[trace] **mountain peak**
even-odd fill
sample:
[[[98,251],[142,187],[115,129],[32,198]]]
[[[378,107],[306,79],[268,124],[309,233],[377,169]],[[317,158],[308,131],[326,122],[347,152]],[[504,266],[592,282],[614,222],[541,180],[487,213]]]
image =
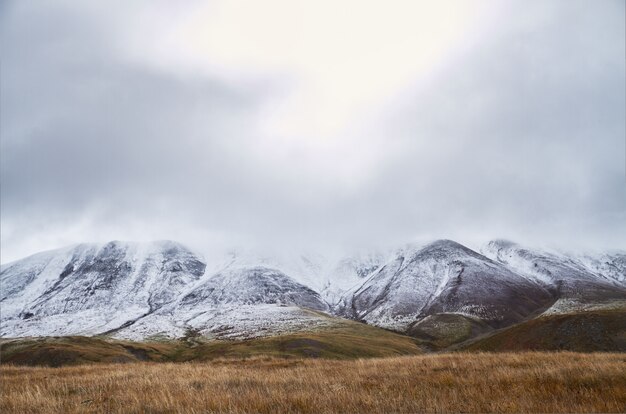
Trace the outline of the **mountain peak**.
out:
[[[496,239],[489,241],[487,244],[488,247],[498,249],[508,249],[516,247],[520,247],[518,246],[520,245],[512,241],[505,239]]]
[[[447,239],[439,239],[431,242],[425,245],[422,249],[459,249],[463,250],[468,248],[457,242],[453,240]]]
[[[417,256],[422,256],[445,257],[451,258],[460,256],[467,257],[467,256],[483,260],[486,259],[483,255],[455,241],[447,239],[439,239],[441,240],[436,240],[424,246],[417,252]]]

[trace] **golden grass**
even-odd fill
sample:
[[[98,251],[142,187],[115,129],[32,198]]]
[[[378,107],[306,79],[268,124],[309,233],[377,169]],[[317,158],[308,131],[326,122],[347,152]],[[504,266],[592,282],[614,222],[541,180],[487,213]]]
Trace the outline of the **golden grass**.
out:
[[[165,413],[256,412],[260,413],[289,412],[317,413],[352,412],[624,412],[626,408],[626,354],[537,353],[477,354],[457,353],[343,361],[331,360],[254,358],[242,360],[216,360],[205,363],[147,363],[87,365],[57,368],[4,366],[0,368],[2,379],[0,411],[4,413],[76,413],[80,412],[111,413]]]

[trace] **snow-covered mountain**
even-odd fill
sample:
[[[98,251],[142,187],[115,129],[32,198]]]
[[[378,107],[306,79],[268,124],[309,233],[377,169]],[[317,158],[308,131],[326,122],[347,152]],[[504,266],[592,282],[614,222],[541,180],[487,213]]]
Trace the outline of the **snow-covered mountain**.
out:
[[[102,244],[83,244],[37,254],[2,266],[0,273],[0,337],[29,336],[92,335],[105,334],[120,338],[141,339],[160,337],[176,338],[191,334],[222,338],[254,337],[304,330],[324,329],[336,323],[339,316],[420,336],[449,324],[467,324],[479,331],[507,326],[545,312],[560,312],[626,303],[626,256],[625,252],[573,255],[528,249],[505,241],[490,242],[478,253],[452,241],[442,240],[422,246],[407,246],[389,255],[373,252],[330,259],[320,255],[284,254],[274,255],[234,252],[209,261],[178,243],[169,241],[145,243],[113,242]]]
[[[292,331],[327,323],[327,318],[318,312],[329,312],[329,306],[314,290],[297,282],[280,271],[272,268],[256,266],[258,267],[230,267],[206,278],[176,300],[117,332],[118,336],[128,338],[139,339],[152,336],[164,335],[170,337],[179,337],[191,329],[204,336],[235,337],[252,337],[274,332]]]
[[[209,264],[208,272],[216,273],[228,269],[262,267],[276,269],[289,276],[298,282],[318,292],[324,300],[331,306],[335,305],[346,291],[360,284],[371,273],[385,263],[386,256],[382,253],[377,251],[360,251],[348,256],[330,257],[320,254],[304,254],[298,251],[289,251],[275,252],[262,254],[256,251],[244,250],[235,250],[226,254],[224,258],[217,259],[215,264]]]
[[[576,254],[527,248],[509,241],[497,240],[488,243],[482,250],[485,255],[502,264],[515,269],[520,275],[548,286],[555,291],[557,300],[548,312],[555,313],[571,310],[592,308],[626,300],[626,252],[620,252],[593,254]]]
[[[232,337],[253,336],[325,326],[332,323],[331,313],[332,295],[338,296],[343,286],[351,286],[364,276],[366,267],[372,267],[372,258],[361,266],[359,257],[346,264],[344,259],[335,264],[321,256],[266,256],[249,253],[231,252],[207,265],[205,260],[180,244],[169,241],[146,243],[116,242],[104,244],[83,244],[37,254],[3,266],[0,274],[1,300],[0,336],[92,335],[106,333],[118,337],[139,339],[151,336],[180,337],[191,329],[207,336]],[[341,267],[340,273],[331,271],[336,266]]]
[[[168,241],[147,243],[112,242],[104,244],[82,244],[63,249],[45,252],[3,266],[0,278],[2,289],[1,309],[2,313],[2,336],[89,334],[108,332],[151,313],[177,298],[204,275],[206,265],[202,260],[180,244]]]
[[[393,259],[375,273],[345,299],[343,313],[347,316],[379,326],[404,331],[413,323],[430,315],[442,313],[456,313],[483,320],[489,325],[495,328],[518,322],[533,313],[548,307],[554,302],[554,295],[547,286],[519,275],[510,269],[455,242],[447,240],[440,240],[422,247],[410,246],[399,251]]]

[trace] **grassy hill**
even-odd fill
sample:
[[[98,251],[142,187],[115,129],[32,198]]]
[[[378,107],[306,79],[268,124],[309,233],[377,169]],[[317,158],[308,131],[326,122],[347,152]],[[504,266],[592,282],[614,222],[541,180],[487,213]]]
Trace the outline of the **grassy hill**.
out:
[[[198,336],[190,335],[182,340],[146,342],[135,342],[93,337],[62,337],[7,339],[0,340],[1,363],[5,364],[59,366],[87,363],[134,362],[143,361],[168,362],[206,361],[218,358],[248,358],[257,356],[274,357],[294,357],[341,359],[368,357],[382,357],[420,354],[424,352],[412,338],[356,322],[342,321],[334,326],[321,331],[296,333],[287,335],[236,341],[214,340],[206,340]]]
[[[455,344],[461,343],[475,337],[494,330],[484,322],[476,318],[472,318],[464,315],[448,313],[439,313],[441,314],[431,315],[415,323],[410,326],[407,333],[418,340],[420,344],[430,350],[436,351],[445,349]]]
[[[558,315],[543,316],[503,329],[465,345],[462,349],[470,351],[478,351],[501,352],[538,350],[547,351],[559,351],[564,350],[582,352],[596,352],[600,351],[619,352],[626,352],[626,309],[621,309],[588,311]]]

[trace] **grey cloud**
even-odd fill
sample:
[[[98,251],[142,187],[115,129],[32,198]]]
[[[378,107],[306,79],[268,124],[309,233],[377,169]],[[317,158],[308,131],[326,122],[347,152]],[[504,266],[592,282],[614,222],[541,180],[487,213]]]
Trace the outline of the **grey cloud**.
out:
[[[136,237],[142,234],[184,239],[199,246],[218,233],[233,242],[242,241],[264,244],[304,243],[315,247],[399,244],[416,237],[449,237],[464,241],[493,237],[523,238],[537,242],[580,243],[597,246],[626,244],[625,125],[624,3],[620,2],[558,2],[514,6],[495,38],[487,40],[442,69],[426,88],[418,89],[379,118],[371,121],[371,134],[384,134],[388,143],[404,150],[383,162],[372,180],[353,193],[344,192],[343,187],[300,172],[298,162],[280,164],[265,158],[255,144],[257,112],[266,102],[268,87],[251,88],[201,76],[176,76],[127,61],[118,55],[106,19],[96,20],[70,8],[11,4],[0,9],[2,46],[2,94],[1,189],[3,262],[38,248],[64,227],[88,218],[88,223],[74,237],[92,240],[100,238],[107,228],[121,229],[118,238]]]
[[[420,222],[421,228],[431,234],[446,231],[462,239],[473,227],[492,234],[501,231],[512,237],[530,238],[534,242],[578,243],[596,245],[623,245],[626,232],[625,137],[624,31],[623,4],[609,3],[592,8],[587,2],[570,2],[552,10],[543,10],[539,5],[514,11],[521,22],[502,29],[497,37],[475,49],[470,56],[451,65],[426,88],[415,93],[384,124],[398,126],[391,134],[398,140],[404,140],[412,150],[394,164],[379,183],[381,194],[370,201],[393,199],[399,206],[412,206],[398,211],[399,220],[385,225],[416,230],[405,222]],[[548,15],[538,23],[531,18],[538,10]],[[383,201],[377,206],[382,214],[387,208]]]

